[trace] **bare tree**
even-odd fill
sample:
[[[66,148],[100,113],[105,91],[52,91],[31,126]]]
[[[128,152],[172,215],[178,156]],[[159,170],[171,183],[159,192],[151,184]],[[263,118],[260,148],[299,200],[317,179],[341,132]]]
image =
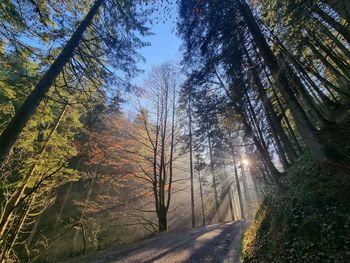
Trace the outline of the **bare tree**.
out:
[[[139,129],[137,129],[134,137],[140,144],[140,148],[137,153],[141,159],[139,165],[142,173],[141,177],[151,185],[154,199],[154,206],[155,210],[145,210],[156,213],[158,220],[158,229],[160,233],[168,229],[167,218],[171,199],[174,169],[174,163],[177,152],[175,148],[179,140],[177,135],[176,118],[176,72],[170,64],[164,64],[154,69],[146,83],[147,90],[150,91],[150,104],[146,105],[140,105],[138,115],[136,119]]]

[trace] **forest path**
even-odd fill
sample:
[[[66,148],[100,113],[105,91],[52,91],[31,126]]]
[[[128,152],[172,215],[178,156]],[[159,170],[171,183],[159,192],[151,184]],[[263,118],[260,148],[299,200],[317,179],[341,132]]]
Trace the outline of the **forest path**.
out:
[[[242,221],[236,221],[223,224],[219,224],[196,228],[186,231],[164,233],[152,238],[116,249],[109,249],[99,256],[86,258],[86,260],[80,260],[79,262],[112,263],[117,262],[132,263],[130,262],[140,263],[163,262],[213,262],[238,263],[240,260],[242,236],[247,224]],[[72,262],[77,262],[79,261],[69,261]]]

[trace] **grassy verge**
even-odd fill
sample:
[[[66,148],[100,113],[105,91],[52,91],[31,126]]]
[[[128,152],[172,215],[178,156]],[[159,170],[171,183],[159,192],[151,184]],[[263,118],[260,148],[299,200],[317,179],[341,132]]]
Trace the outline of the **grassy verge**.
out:
[[[317,164],[313,163],[308,156],[303,156],[295,165],[288,170],[283,180],[286,190],[282,192],[275,191],[266,197],[253,223],[246,232],[243,241],[243,263],[257,262],[261,263],[298,262],[350,262],[350,175],[350,164],[346,163],[334,164],[335,163]]]

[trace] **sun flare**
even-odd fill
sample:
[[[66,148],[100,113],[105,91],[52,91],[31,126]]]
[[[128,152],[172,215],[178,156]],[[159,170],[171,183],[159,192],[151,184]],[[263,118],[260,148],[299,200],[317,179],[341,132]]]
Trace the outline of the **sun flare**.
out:
[[[250,164],[249,159],[245,158],[242,158],[242,163],[244,166],[248,166]]]

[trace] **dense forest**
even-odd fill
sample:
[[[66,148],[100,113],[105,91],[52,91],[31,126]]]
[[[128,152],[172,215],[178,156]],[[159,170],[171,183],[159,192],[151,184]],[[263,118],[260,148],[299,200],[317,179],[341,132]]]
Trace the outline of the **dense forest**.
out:
[[[350,262],[350,256],[350,165],[350,2],[346,0],[264,0],[256,1],[234,0],[1,0],[0,8],[0,262],[59,262],[109,248],[138,241],[168,231],[175,231],[240,220],[250,224],[243,235],[242,262]],[[141,51],[148,46],[147,37],[151,36],[153,25],[167,21],[173,16],[177,36],[181,38],[180,61],[165,61],[144,73],[139,66],[143,59]],[[135,84],[134,80],[142,73],[144,77],[142,83]]]

